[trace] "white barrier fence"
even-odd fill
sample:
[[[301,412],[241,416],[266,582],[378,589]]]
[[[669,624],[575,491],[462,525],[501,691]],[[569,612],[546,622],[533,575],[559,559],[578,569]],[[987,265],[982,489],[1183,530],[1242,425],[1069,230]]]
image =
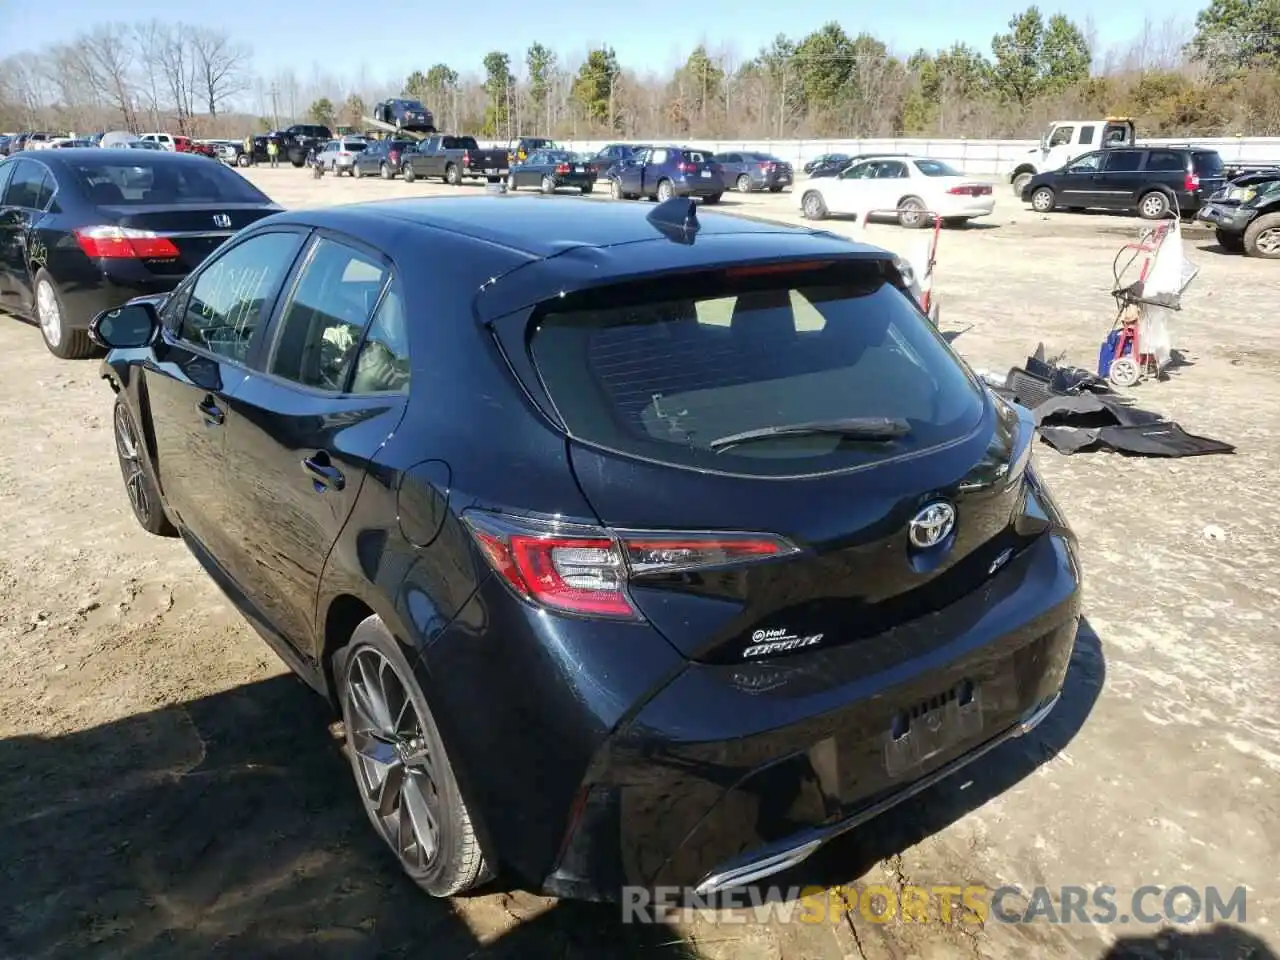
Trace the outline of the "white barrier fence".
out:
[[[902,139],[852,140],[710,140],[699,138],[677,138],[666,142],[684,143],[716,152],[747,151],[770,153],[799,167],[809,160],[826,153],[863,154],[882,152],[915,154],[942,160],[970,175],[987,177],[1006,176],[1039,144],[1033,140]],[[1228,137],[1220,138],[1147,139],[1141,142],[1150,145],[1187,145],[1217,150],[1225,162],[1280,163],[1280,137],[1262,138]],[[616,140],[570,140],[556,141],[564,148],[576,151],[594,152]],[[508,146],[505,141],[491,141],[488,146]]]

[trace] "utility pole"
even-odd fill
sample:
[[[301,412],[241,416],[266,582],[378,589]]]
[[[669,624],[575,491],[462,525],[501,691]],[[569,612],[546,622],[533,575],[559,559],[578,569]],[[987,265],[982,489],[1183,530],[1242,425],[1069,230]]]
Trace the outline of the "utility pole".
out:
[[[280,127],[278,102],[279,96],[279,90],[277,82],[273,80],[270,91],[272,110],[273,129],[278,130]]]
[[[779,98],[778,126],[777,131],[777,139],[782,140],[785,117],[785,108],[787,96],[788,78],[788,64],[784,60],[782,71],[782,83]]]

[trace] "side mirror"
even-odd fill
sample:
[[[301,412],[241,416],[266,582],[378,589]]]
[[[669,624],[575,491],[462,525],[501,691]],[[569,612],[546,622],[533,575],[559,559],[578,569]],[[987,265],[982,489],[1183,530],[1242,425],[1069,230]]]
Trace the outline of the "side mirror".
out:
[[[159,318],[154,306],[150,302],[125,303],[116,309],[99,313],[91,322],[89,328],[90,339],[98,345],[107,349],[142,348],[152,343],[159,328]]]

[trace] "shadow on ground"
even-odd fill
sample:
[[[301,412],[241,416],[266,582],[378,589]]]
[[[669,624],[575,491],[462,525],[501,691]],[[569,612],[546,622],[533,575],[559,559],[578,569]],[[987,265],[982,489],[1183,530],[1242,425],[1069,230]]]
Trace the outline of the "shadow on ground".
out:
[[[330,718],[322,701],[291,676],[282,676],[54,739],[16,737],[0,742],[0,837],[4,837],[0,889],[5,918],[0,924],[0,957],[182,958],[220,956],[359,960],[428,954],[435,960],[466,958],[685,957],[677,935],[666,927],[628,927],[623,935],[617,909],[561,903],[490,944],[472,914],[509,921],[501,894],[483,911],[479,900],[434,901],[405,879],[373,834],[356,799],[345,759],[325,730]]]
[[[1099,960],[1280,960],[1262,940],[1238,927],[1227,924],[1219,924],[1207,930],[1188,932],[1164,929],[1153,935],[1119,938]]]
[[[282,676],[56,738],[16,737],[0,742],[0,833],[5,838],[0,893],[9,917],[0,927],[0,955],[28,958],[105,956],[154,960],[208,956],[384,958],[429,953],[432,958],[683,958],[695,956],[674,930],[664,926],[622,925],[619,907],[564,902],[524,912],[520,901],[542,907],[546,900],[500,892],[472,900],[433,901],[403,877],[370,829],[349,782],[349,769],[334,740],[323,735],[330,718],[323,702],[291,676]],[[1002,746],[948,784],[940,785],[819,854],[779,885],[848,882],[873,864],[936,831],[1015,783],[1063,748],[1084,722],[1103,684],[1103,659],[1097,637],[1082,625],[1062,703],[1032,736]],[[485,929],[484,916],[504,920]]]

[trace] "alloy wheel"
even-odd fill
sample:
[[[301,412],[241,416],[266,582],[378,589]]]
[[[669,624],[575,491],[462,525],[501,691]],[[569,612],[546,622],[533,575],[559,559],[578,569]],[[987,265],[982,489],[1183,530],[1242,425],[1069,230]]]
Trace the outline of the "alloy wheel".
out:
[[[913,227],[919,224],[922,216],[923,207],[918,201],[912,200],[906,200],[899,206],[899,219],[902,226],[907,227]]]
[[[122,405],[118,405],[115,412],[114,420],[117,451],[127,495],[138,519],[145,526],[151,518],[152,505],[147,491],[137,436],[132,419],[128,412]]]
[[[374,647],[360,647],[346,664],[347,738],[362,799],[384,839],[411,873],[420,874],[432,864],[440,847],[440,800],[433,758],[428,748],[424,722],[409,692],[408,684],[391,661]]]
[[[1272,227],[1262,231],[1256,236],[1255,244],[1259,252],[1269,257],[1280,256],[1280,227]]]
[[[63,333],[61,315],[56,293],[49,281],[42,278],[37,285],[36,297],[37,315],[42,333],[50,347],[58,347],[61,343]]]

